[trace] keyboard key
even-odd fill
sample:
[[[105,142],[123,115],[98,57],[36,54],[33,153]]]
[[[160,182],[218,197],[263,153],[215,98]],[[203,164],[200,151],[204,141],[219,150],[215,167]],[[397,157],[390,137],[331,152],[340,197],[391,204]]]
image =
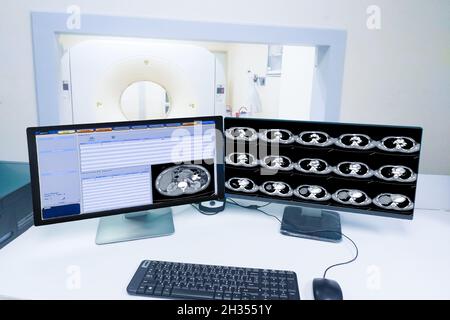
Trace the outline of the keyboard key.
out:
[[[171,292],[171,288],[167,286],[165,287],[164,288],[164,289],[162,293],[163,296],[170,296]]]
[[[157,285],[154,290],[154,293],[153,294],[157,296],[161,296],[162,294],[162,290],[163,292],[164,287],[160,285]]]
[[[172,292],[171,297],[178,298],[199,299],[212,299],[214,298],[214,294],[210,292],[206,291],[195,291],[187,289],[173,289]]]
[[[288,296],[289,300],[297,300],[297,293],[290,291],[288,291]]]
[[[143,294],[145,292],[146,288],[146,286],[144,285],[140,285],[142,286],[139,286],[137,293],[139,294]]]
[[[155,287],[153,286],[148,286],[145,293],[148,295],[153,295],[153,294]]]
[[[248,293],[249,300],[259,300],[260,298],[260,294],[258,293]]]

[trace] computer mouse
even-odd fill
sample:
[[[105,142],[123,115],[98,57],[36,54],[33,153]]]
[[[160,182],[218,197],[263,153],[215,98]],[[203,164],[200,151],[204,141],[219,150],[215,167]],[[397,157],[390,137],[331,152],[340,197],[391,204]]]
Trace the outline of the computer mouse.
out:
[[[315,300],[343,300],[343,296],[342,291],[339,285],[336,281],[324,278],[317,278],[313,280],[313,292]]]

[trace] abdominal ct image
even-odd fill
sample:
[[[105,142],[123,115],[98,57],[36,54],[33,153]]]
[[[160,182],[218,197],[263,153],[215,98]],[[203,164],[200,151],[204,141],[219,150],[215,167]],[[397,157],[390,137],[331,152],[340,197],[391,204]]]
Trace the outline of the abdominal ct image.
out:
[[[214,194],[214,165],[203,162],[200,164],[191,164],[187,163],[179,164],[170,164],[154,165],[152,166],[153,188],[154,203],[168,201],[182,197],[197,196],[204,194],[206,196]]]

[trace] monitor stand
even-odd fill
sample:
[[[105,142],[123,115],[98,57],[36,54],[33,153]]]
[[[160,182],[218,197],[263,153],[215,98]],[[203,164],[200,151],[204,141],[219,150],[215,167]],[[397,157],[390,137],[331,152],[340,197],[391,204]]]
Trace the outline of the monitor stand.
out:
[[[142,211],[125,214],[116,215],[104,217],[100,219],[97,231],[96,242],[99,245],[155,237],[170,235],[174,233],[174,227],[172,213],[172,208],[167,208],[157,209],[146,211]]]
[[[284,212],[280,232],[285,235],[293,236],[317,240],[332,242],[338,242],[342,240],[340,218],[338,212],[331,211],[308,207],[286,206]]]

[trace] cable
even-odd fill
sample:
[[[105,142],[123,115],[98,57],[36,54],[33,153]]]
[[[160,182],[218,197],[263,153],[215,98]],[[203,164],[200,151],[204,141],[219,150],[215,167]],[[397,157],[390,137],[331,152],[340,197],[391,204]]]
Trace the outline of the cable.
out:
[[[260,208],[267,206],[271,204],[271,202],[267,202],[267,203],[260,206],[255,205],[245,206],[239,204],[233,200],[228,198],[226,202],[239,206],[244,208],[257,210]],[[197,210],[200,213],[204,215],[210,216],[218,214],[218,213],[222,211],[217,212],[209,213],[211,212],[206,212],[202,210],[198,207],[193,204],[190,205]],[[281,222],[277,217],[274,218],[278,219]]]
[[[347,261],[339,263],[334,264],[326,268],[323,275],[323,278],[326,278],[326,275],[329,270],[335,267],[344,265],[349,264],[353,262],[357,259],[359,255],[359,251],[358,247],[354,241],[349,237],[343,233],[341,232],[339,232],[328,230],[330,232],[338,233],[342,236],[343,236],[352,243],[355,248],[356,252],[354,257],[351,259]]]
[[[249,209],[252,209],[265,207],[271,204],[272,204],[272,202],[268,202],[262,205],[248,205],[248,206],[237,203],[236,201],[230,198],[227,198],[226,200],[227,202],[231,202],[231,204],[237,205],[237,206]]]
[[[225,199],[227,200],[225,201],[230,202],[233,204],[241,207],[246,208],[254,209],[255,207],[257,208],[261,208],[269,205],[273,203],[272,202],[268,202],[262,205],[248,205],[248,206],[237,203],[236,201],[230,198]]]
[[[282,223],[282,221],[276,216],[268,213],[260,209],[261,208],[271,204],[270,202],[260,206],[258,205],[247,205],[249,206],[242,205],[233,200],[228,198],[227,201],[228,202],[237,206],[247,209],[255,210],[260,212],[268,216],[275,218],[280,223]]]
[[[260,212],[266,215],[274,218],[281,224],[282,222],[277,216],[270,214],[266,212],[265,211],[258,208],[256,209],[255,210]]]
[[[257,206],[260,208],[265,207],[273,203],[270,202],[268,202],[265,204]]]
[[[359,250],[357,244],[349,237],[343,233],[338,231],[330,230],[317,230],[313,231],[302,231],[302,233],[307,233],[311,234],[316,233],[321,233],[326,232],[335,233],[340,235],[344,237],[352,243],[355,248],[356,251],[355,255],[352,259],[339,263],[334,264],[326,268],[323,274],[323,278],[327,278],[326,277],[327,272],[333,268],[344,265],[349,264],[353,262],[358,258],[359,254]],[[260,208],[269,205],[267,204],[266,204],[262,206],[252,205],[246,206],[242,205],[231,199],[227,199],[227,201],[231,202],[233,204],[243,208],[256,210],[268,216],[275,218],[282,225],[282,221],[276,216],[266,212],[265,211],[260,209]]]

